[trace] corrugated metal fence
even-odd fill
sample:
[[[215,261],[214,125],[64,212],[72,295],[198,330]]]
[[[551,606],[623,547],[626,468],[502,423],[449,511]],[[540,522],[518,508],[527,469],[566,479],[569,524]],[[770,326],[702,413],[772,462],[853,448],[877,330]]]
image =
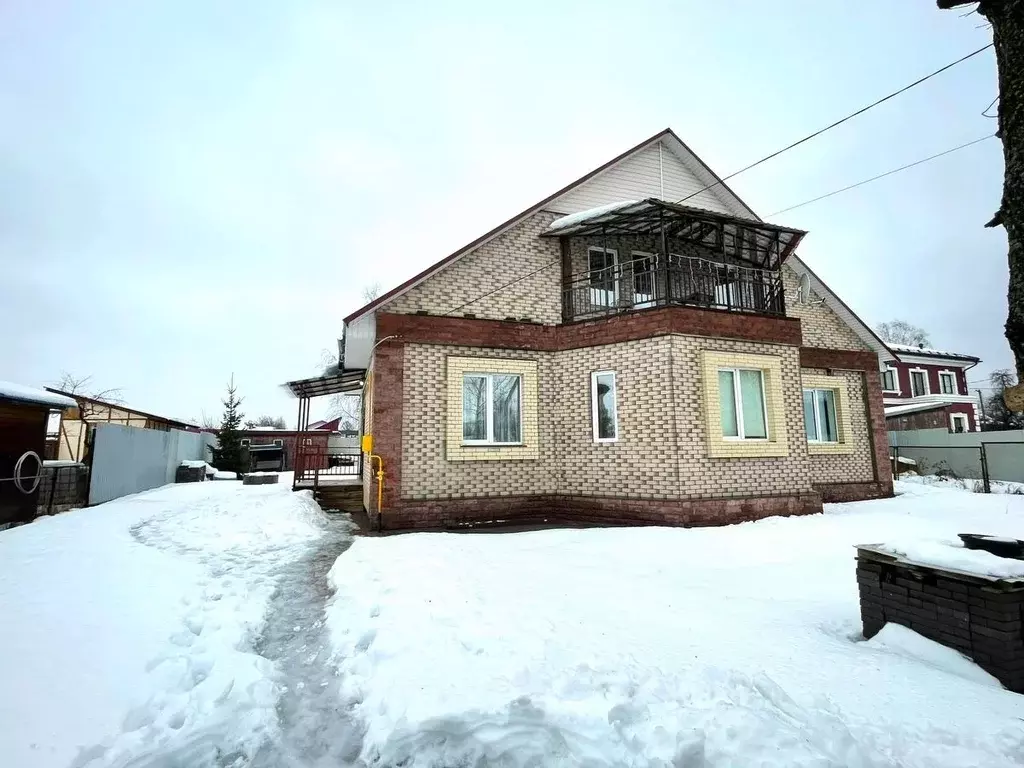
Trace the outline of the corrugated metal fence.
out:
[[[216,437],[210,434],[177,430],[162,431],[112,424],[97,424],[91,453],[92,461],[89,497],[89,505],[100,503],[174,482],[176,469],[183,460],[209,460],[208,445],[216,444]]]

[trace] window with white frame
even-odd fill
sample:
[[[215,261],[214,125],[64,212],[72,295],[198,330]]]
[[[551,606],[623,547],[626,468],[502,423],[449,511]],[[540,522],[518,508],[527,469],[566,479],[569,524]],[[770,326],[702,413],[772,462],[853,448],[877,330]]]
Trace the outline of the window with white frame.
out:
[[[895,368],[887,366],[881,373],[882,385],[883,391],[890,392],[898,392],[897,373]]]
[[[955,374],[948,371],[941,371],[939,375],[940,392],[943,394],[956,394],[957,390]]]
[[[513,445],[522,443],[522,377],[518,374],[496,373],[466,373],[463,377],[463,442],[467,444],[496,445]]]
[[[910,370],[911,394],[915,397],[930,394],[927,381],[927,375],[926,371],[920,369]]]
[[[969,422],[966,414],[951,414],[950,416],[951,430],[955,433],[967,433],[969,426]]]
[[[617,417],[617,397],[616,374],[612,371],[600,371],[592,373],[591,379],[592,419],[594,441],[599,442],[611,442],[616,441],[618,436]]]
[[[279,447],[283,447],[283,440],[281,439],[274,439],[273,441],[273,445]]]
[[[614,249],[597,247],[589,247],[588,252],[588,265],[591,299],[591,303],[596,306],[607,307],[616,305],[618,301],[619,279],[617,264],[617,253]]]
[[[736,368],[720,368],[718,372],[722,436],[728,439],[768,440],[767,413],[763,370],[758,369]]]
[[[818,443],[837,443],[839,439],[836,404],[836,391],[831,389],[811,388],[804,388],[803,393],[803,404],[806,436],[809,442]]]
[[[240,445],[243,447],[248,447],[250,444],[250,439],[246,438],[240,440]]]

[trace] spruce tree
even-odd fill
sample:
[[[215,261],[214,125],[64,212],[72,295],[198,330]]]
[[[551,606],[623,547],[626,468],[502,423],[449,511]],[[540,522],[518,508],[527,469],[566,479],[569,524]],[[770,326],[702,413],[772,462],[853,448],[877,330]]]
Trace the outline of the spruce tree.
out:
[[[236,394],[236,389],[232,378],[227,388],[228,397],[223,401],[224,411],[221,424],[217,434],[218,440],[218,447],[211,449],[215,466],[218,470],[232,471],[241,473],[248,470],[243,461],[243,455],[240,428],[244,414],[240,413],[238,409],[242,401]]]

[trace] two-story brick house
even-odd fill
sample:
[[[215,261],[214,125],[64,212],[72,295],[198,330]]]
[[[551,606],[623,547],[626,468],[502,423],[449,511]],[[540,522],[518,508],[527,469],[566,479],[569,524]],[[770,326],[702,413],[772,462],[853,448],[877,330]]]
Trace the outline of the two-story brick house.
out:
[[[385,471],[381,523],[387,529],[503,521],[573,520],[615,523],[710,524],[820,511],[822,500],[852,500],[892,495],[879,370],[894,355],[796,255],[803,231],[764,222],[668,129],[643,142],[516,216],[345,318],[344,369],[366,368],[363,426]],[[377,513],[376,460],[365,462],[364,503],[374,519]]]
[[[936,428],[945,428],[952,432],[967,432],[981,430],[978,415],[978,400],[971,395],[967,382],[967,371],[982,361],[978,357],[917,346],[891,344],[887,346],[898,356],[898,360],[887,362],[882,372],[882,383],[887,423],[890,431]]]

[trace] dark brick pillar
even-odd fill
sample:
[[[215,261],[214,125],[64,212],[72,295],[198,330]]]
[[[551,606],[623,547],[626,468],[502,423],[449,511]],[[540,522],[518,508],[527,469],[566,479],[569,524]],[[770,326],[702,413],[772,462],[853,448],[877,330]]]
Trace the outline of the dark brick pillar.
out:
[[[388,510],[397,508],[400,499],[402,454],[404,347],[400,341],[390,340],[378,346],[374,353],[373,374],[373,452],[382,458],[384,463],[384,489],[383,504],[385,527]],[[369,514],[374,523],[378,512],[376,505],[377,493],[375,478]]]

